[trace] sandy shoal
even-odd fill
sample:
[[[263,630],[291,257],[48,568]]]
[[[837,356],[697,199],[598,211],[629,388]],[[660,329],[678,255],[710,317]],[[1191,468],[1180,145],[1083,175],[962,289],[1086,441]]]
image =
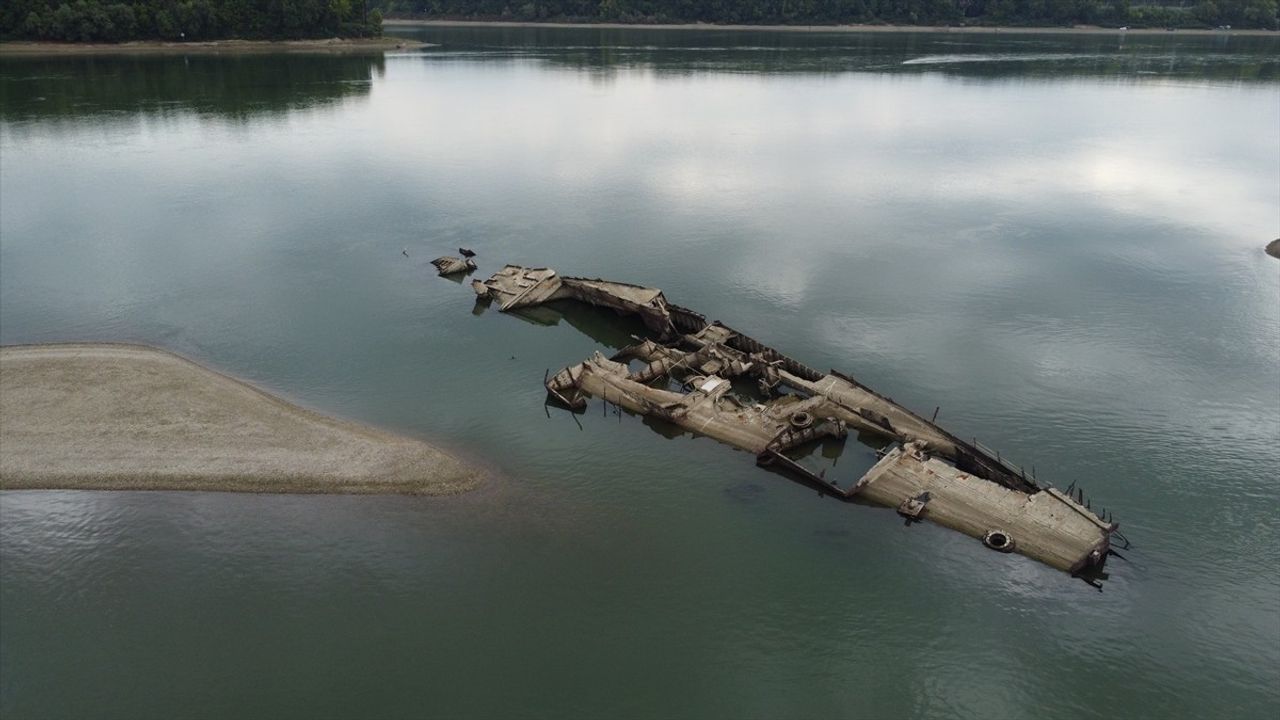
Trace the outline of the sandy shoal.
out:
[[[103,489],[239,491],[247,492],[451,494],[473,489],[482,479],[481,471],[426,443],[306,410],[244,383],[168,352],[143,346],[107,344],[69,344],[0,347],[0,489]]]

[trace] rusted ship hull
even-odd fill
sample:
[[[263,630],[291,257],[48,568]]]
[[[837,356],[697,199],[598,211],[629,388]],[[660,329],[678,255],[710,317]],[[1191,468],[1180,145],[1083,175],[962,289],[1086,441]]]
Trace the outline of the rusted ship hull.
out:
[[[547,377],[548,397],[570,408],[584,408],[588,398],[599,398],[639,414],[656,417],[755,454],[759,463],[775,465],[832,496],[891,507],[910,521],[927,520],[974,537],[993,550],[1017,553],[1097,583],[1119,525],[1094,513],[1082,499],[1048,486],[975,442],[967,442],[844,374],[820,372],[746,335],[668,302],[660,290],[604,280],[564,277],[550,269],[507,266],[486,281],[472,280],[474,291],[506,312],[569,299],[637,316],[651,334],[608,359],[599,354]],[[843,488],[809,471],[786,454],[789,450],[818,440],[844,437],[849,430],[880,437],[889,447],[879,462],[853,485]],[[754,379],[759,391],[754,399],[733,392],[732,379]]]

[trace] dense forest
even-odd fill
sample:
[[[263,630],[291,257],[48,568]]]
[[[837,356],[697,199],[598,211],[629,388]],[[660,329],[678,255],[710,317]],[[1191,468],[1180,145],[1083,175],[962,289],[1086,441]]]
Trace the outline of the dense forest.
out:
[[[3,0],[0,4],[0,38],[113,42],[136,39],[201,40],[229,38],[284,39],[323,37],[360,37],[380,34],[382,13],[443,18],[475,19],[601,21],[639,23],[691,23],[798,24],[877,23],[936,25],[1084,25],[1187,28],[1194,27],[1277,28],[1277,0],[1160,0],[1140,3],[1129,0]]]
[[[1277,0],[1159,0],[1155,2],[1134,2],[1130,0],[369,0],[385,13],[445,18],[664,23],[815,24],[878,23],[936,25],[1063,26],[1081,24],[1140,27],[1198,27],[1277,28]]]
[[[94,41],[115,42],[139,39],[171,40],[258,39],[294,39],[328,37],[363,37],[381,35],[381,12],[366,6],[365,0],[0,0],[0,38],[87,42]]]

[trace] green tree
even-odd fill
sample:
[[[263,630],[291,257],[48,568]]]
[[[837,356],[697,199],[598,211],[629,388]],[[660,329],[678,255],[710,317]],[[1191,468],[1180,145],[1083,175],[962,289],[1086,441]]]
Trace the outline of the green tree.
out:
[[[21,27],[21,34],[26,37],[37,38],[47,37],[47,24],[40,12],[36,10],[31,10],[26,16]]]
[[[1202,0],[1193,8],[1192,12],[1196,19],[1205,25],[1212,26],[1218,23],[1219,10],[1216,4],[1210,0]]]

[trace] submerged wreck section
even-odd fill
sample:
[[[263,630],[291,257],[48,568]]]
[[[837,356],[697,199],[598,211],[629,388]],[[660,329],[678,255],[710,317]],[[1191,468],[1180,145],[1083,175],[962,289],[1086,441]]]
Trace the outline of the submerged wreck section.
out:
[[[880,505],[895,507],[901,515],[910,519],[925,519],[982,540],[987,547],[1002,552],[1017,552],[1064,571],[1075,573],[1093,567],[1101,567],[1109,550],[1109,539],[1116,528],[1053,487],[1029,493],[1007,487],[957,469],[955,465],[923,451],[915,442],[892,449],[854,485],[849,493]]]
[[[987,547],[1002,552],[1016,552],[1097,584],[1115,536],[1123,543],[1117,524],[1094,513],[1082,499],[1038,483],[1035,478],[974,441],[966,442],[841,372],[820,372],[752,338],[693,311],[668,302],[659,289],[601,280],[561,276],[552,269],[508,265],[485,281],[472,280],[475,293],[507,312],[559,300],[574,300],[638,317],[651,334],[606,359],[601,353],[547,376],[548,398],[570,409],[584,409],[589,398],[598,398],[638,414],[658,418],[754,454],[758,464],[774,466],[834,497],[892,507],[909,522],[928,520],[981,540]],[[887,447],[878,463],[852,485],[843,488],[799,464],[788,452],[817,441],[845,438],[850,429]]]
[[[469,272],[475,270],[477,266],[474,260],[469,256],[465,256],[461,258],[453,256],[444,256],[431,261],[431,264],[436,267],[439,276],[446,276]]]
[[[589,279],[562,277],[550,268],[530,268],[508,265],[486,281],[472,280],[472,286],[477,294],[495,301],[501,311],[506,312],[558,300],[571,299],[637,316],[642,320],[646,327],[664,337],[670,337],[672,314],[661,290],[623,283]]]

